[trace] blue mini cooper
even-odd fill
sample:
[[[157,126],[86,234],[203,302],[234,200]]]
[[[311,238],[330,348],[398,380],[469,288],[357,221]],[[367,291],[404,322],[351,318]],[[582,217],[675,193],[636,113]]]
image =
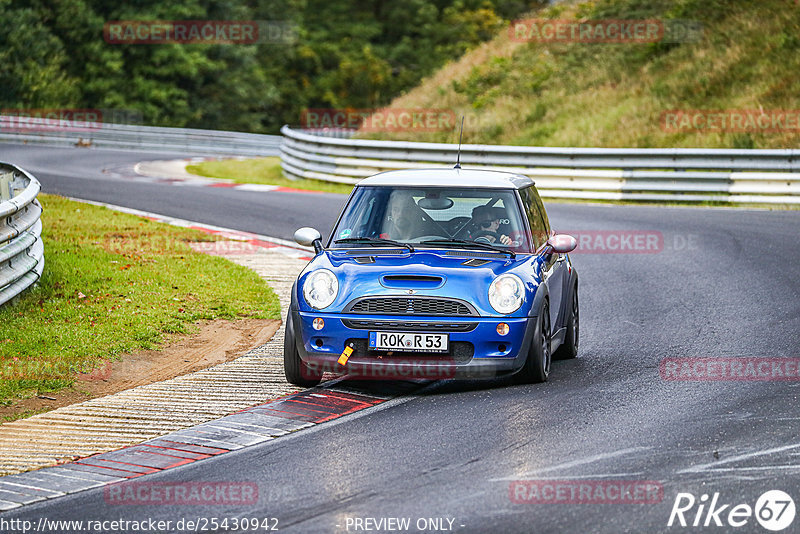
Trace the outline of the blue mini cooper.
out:
[[[552,358],[573,358],[577,355],[579,335],[578,277],[567,254],[577,246],[575,238],[551,232],[547,215],[533,181],[525,176],[501,172],[457,169],[386,171],[357,183],[325,245],[318,230],[303,227],[294,234],[298,244],[314,247],[316,254],[293,285],[285,335],[284,368],[288,381],[299,386],[316,386],[326,371],[364,379],[412,379],[477,378],[513,374],[521,382],[542,382],[548,379]]]

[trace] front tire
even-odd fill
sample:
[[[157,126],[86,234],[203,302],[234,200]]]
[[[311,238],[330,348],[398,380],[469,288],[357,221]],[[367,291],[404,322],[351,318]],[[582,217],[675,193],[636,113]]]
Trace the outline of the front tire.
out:
[[[551,356],[551,339],[549,305],[546,299],[537,319],[527,358],[522,368],[515,377],[518,383],[541,383],[547,381],[550,372]]]
[[[564,342],[554,355],[555,359],[572,359],[576,357],[578,353],[579,333],[579,314],[578,287],[576,282],[573,289],[569,315],[566,327],[566,334]]]
[[[300,358],[296,340],[292,317],[290,312],[287,317],[284,344],[284,368],[285,376],[288,382],[294,385],[302,387],[312,387],[318,385],[322,378],[322,374],[311,370]]]

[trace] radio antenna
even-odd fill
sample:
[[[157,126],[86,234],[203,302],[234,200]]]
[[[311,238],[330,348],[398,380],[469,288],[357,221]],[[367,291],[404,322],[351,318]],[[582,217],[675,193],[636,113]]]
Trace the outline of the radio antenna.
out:
[[[460,132],[458,149],[457,156],[457,162],[455,166],[454,165],[454,169],[461,169],[460,160],[461,142],[462,144],[463,130],[464,117],[462,114],[461,128]]]

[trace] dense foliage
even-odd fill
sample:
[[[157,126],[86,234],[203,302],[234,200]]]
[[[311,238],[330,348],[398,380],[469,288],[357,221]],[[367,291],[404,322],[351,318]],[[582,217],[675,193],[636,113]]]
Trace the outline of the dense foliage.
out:
[[[283,123],[297,123],[304,108],[354,107],[369,108],[385,104],[449,60],[493,36],[509,20],[540,5],[541,0],[221,0],[138,0],[132,3],[103,0],[0,0],[0,88],[0,109],[50,108],[127,109],[140,113],[145,124],[196,127],[273,133]],[[285,21],[295,26],[297,37],[291,43],[223,44],[111,44],[104,39],[103,29],[106,22],[124,20],[228,20]]]

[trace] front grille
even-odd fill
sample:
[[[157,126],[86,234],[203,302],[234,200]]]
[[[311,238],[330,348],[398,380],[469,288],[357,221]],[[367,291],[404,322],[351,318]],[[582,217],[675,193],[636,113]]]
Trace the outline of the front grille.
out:
[[[388,321],[372,320],[364,320],[346,319],[342,322],[347,328],[358,329],[380,329],[390,331],[449,332],[470,332],[476,328],[477,323],[456,322],[458,323],[424,322]]]
[[[366,339],[360,338],[346,339],[345,346],[352,346],[354,350],[352,357],[379,357],[384,358],[389,361],[392,359],[404,359],[422,362],[429,361],[427,362],[435,363],[444,359],[450,359],[458,364],[468,363],[472,360],[474,353],[474,346],[471,342],[457,341],[451,341],[449,345],[449,351],[446,353],[421,353],[398,351],[370,350]]]
[[[451,316],[477,316],[478,314],[472,306],[465,302],[456,299],[425,297],[366,297],[350,302],[343,312],[357,314],[406,315]]]

